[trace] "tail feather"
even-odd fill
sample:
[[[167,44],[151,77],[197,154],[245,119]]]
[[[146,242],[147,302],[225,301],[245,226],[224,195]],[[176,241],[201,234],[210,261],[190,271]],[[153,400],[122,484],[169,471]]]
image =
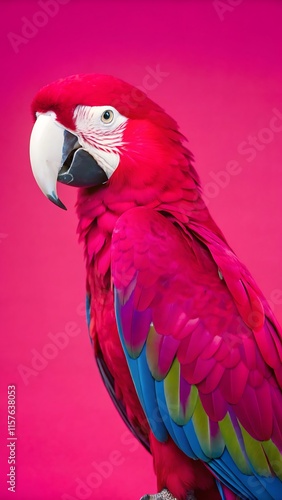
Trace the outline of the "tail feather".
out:
[[[222,500],[240,500],[240,497],[239,497],[234,493],[228,489],[225,485],[223,485],[220,481],[216,480],[217,486],[220,493],[221,497]]]

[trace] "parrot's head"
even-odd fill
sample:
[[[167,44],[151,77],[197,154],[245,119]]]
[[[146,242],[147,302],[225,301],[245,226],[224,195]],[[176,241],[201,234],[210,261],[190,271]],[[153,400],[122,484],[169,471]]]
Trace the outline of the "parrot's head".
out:
[[[32,103],[32,110],[35,121],[31,136],[30,147],[30,156],[33,173],[40,188],[49,199],[61,208],[65,208],[57,195],[56,185],[57,181],[77,187],[95,187],[113,183],[118,191],[125,185],[133,189],[149,188],[155,184],[163,192],[176,183],[176,179],[181,184],[180,170],[189,172],[197,183],[196,175],[190,163],[191,156],[183,144],[183,136],[179,133],[176,122],[169,116],[141,90],[111,76],[101,75],[74,75],[47,85],[38,92]]]

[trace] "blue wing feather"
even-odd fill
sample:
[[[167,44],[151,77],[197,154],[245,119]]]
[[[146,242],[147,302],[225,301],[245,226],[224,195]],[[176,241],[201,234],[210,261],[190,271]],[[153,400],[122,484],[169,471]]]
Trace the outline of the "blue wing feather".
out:
[[[184,418],[182,427],[173,420],[172,406],[174,402],[168,400],[163,381],[167,379],[167,372],[163,371],[163,379],[153,376],[153,367],[151,359],[151,374],[146,355],[147,338],[149,331],[148,318],[152,317],[155,321],[159,320],[159,328],[162,335],[170,336],[170,330],[165,323],[169,321],[168,313],[170,292],[172,289],[179,299],[179,310],[183,311],[185,328],[190,328],[184,305],[185,291],[189,285],[183,277],[184,270],[179,268],[176,274],[179,252],[184,251],[182,239],[161,215],[142,209],[139,213],[139,224],[135,222],[134,215],[137,209],[133,209],[124,221],[122,216],[113,237],[113,276],[115,300],[115,307],[118,330],[121,341],[135,387],[144,411],[155,436],[159,441],[164,442],[169,434],[180,449],[190,458],[202,460],[220,482],[244,500],[280,500],[282,496],[282,481],[277,477],[262,477],[259,470],[254,470],[249,462],[253,475],[248,475],[241,471],[234,461],[226,447],[221,450],[221,455],[217,458],[212,457],[207,446],[204,452],[201,446],[201,439],[205,439],[206,425],[200,414]],[[190,345],[183,343],[177,362],[185,366],[187,382],[197,385],[198,382],[189,382],[195,379],[191,360],[185,364],[181,357],[186,360],[186,351]],[[219,404],[217,408],[213,400],[210,404],[212,416],[206,414],[206,418],[216,422],[224,419],[225,400],[220,392]],[[144,314],[143,330],[138,327],[138,335],[134,336],[134,328],[131,320],[131,331],[126,322],[128,314],[133,318],[131,308],[139,310],[138,323],[142,324],[142,314]],[[152,250],[145,255],[141,252],[144,235],[153,242]],[[126,241],[128,254],[123,262],[124,248],[119,247],[119,241]],[[207,300],[204,287],[200,292],[196,286],[191,290],[204,295],[203,299]],[[173,257],[170,261],[161,257],[167,250]],[[135,265],[138,260],[133,258],[137,256],[143,262],[138,272]],[[132,235],[139,236],[129,245],[127,237]],[[224,289],[222,300],[228,301],[229,293]],[[217,280],[214,291],[225,286]],[[215,315],[221,310],[222,304],[218,302],[216,306]],[[194,427],[196,423],[200,426],[198,436]],[[218,278],[217,270],[210,271]],[[224,488],[221,488],[221,494],[224,500]],[[187,280],[191,279],[187,270]],[[195,313],[202,314],[199,308]],[[236,319],[238,314],[232,310]],[[205,363],[200,358],[201,366]],[[134,224],[134,232],[130,232]],[[185,402],[185,394],[181,393]],[[211,329],[215,326],[211,323]]]
[[[155,388],[155,381],[150,372],[147,361],[145,346],[137,359],[133,359],[128,353],[125,343],[121,322],[121,317],[120,312],[121,306],[118,294],[116,290],[114,290],[114,296],[117,325],[121,341],[133,381],[142,407],[152,430],[157,439],[162,442],[166,441],[168,434],[165,426],[161,417],[159,408],[156,397]]]
[[[158,440],[164,442],[169,434],[182,451],[191,458],[203,460],[216,476],[222,482],[241,498],[245,500],[280,500],[281,483],[279,479],[273,477],[265,478],[257,477],[255,471],[253,476],[249,476],[242,473],[235,464],[226,448],[220,458],[212,460],[205,455],[201,447],[193,426],[192,420],[183,426],[177,425],[170,416],[167,405],[164,390],[164,381],[155,381],[150,372],[146,356],[146,346],[144,346],[139,357],[135,359],[129,355],[125,345],[119,311],[121,306],[118,296],[115,290],[115,304],[118,329],[120,337],[134,384],[148,421],[155,436]],[[256,491],[256,496],[252,493]]]
[[[155,383],[157,399],[159,404],[160,414],[163,421],[166,425],[168,432],[174,441],[179,447],[185,453],[190,457],[196,459],[196,455],[194,454],[190,445],[185,435],[183,428],[174,423],[171,418],[168,418],[167,411],[166,403],[163,398],[164,394],[163,389],[163,382],[156,381]]]

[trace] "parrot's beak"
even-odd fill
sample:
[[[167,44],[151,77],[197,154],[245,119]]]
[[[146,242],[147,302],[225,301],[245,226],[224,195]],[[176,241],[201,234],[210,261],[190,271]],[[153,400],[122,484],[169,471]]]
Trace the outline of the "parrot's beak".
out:
[[[108,179],[104,171],[87,151],[81,147],[76,136],[57,123],[52,114],[40,114],[35,123],[32,132],[30,142],[30,158],[33,174],[38,185],[47,198],[61,208],[66,210],[65,206],[58,197],[56,187],[57,181],[77,187],[84,187],[97,186],[107,182]]]

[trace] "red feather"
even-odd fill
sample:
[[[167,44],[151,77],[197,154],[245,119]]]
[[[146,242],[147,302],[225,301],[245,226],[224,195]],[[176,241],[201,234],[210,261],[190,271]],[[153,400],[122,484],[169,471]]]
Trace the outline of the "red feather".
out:
[[[176,356],[181,365],[181,373],[188,383],[197,385],[204,410],[212,420],[217,421],[224,417],[229,403],[242,426],[257,440],[266,440],[272,438],[281,451],[281,407],[282,351],[281,332],[262,294],[247,270],[238,260],[210,215],[202,199],[199,178],[192,164],[192,155],[184,145],[184,140],[174,120],[140,91],[140,101],[125,107],[124,102],[132,96],[133,87],[120,80],[104,75],[75,75],[45,87],[38,93],[33,102],[33,113],[55,111],[58,123],[75,132],[74,111],[77,105],[96,106],[113,106],[128,118],[124,134],[119,165],[107,183],[99,188],[80,189],[78,199],[79,235],[85,246],[88,290],[91,296],[91,333],[96,354],[101,353],[113,380],[118,405],[123,404],[128,421],[134,429],[142,429],[143,434],[150,437],[159,487],[168,486],[179,500],[185,499],[187,488],[195,489],[197,498],[219,498],[213,477],[200,462],[188,459],[169,438],[166,444],[159,443],[149,431],[148,424],[134,388],[117,330],[114,308],[112,284],[120,291],[122,307],[134,294],[134,306],[141,319],[143,311],[151,310],[156,332],[164,336],[154,344],[160,359],[152,356],[152,363],[160,362],[161,372],[165,373]],[[128,333],[134,351],[134,330]],[[146,336],[141,327],[143,341]]]

